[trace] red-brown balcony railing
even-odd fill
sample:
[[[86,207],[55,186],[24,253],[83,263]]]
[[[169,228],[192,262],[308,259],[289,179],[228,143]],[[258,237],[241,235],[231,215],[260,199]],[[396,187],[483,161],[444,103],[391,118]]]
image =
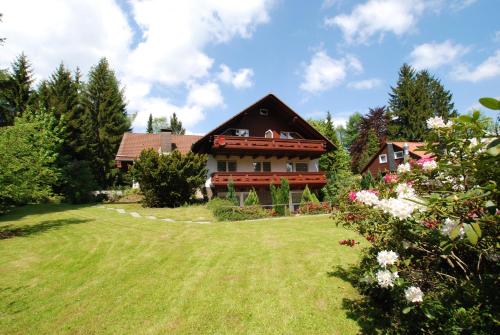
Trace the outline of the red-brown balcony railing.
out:
[[[305,154],[320,155],[326,152],[326,142],[322,140],[294,139],[267,138],[263,137],[246,137],[219,135],[215,135],[213,139],[212,150],[223,153],[239,152],[279,154],[279,153],[284,154],[288,153],[293,154]]]
[[[307,185],[312,186],[322,186],[326,184],[326,177],[325,172],[216,172],[212,174],[211,181],[214,186],[218,187],[227,186],[229,180],[232,180],[236,186],[244,187],[261,186],[269,186],[271,183],[276,185],[280,184],[282,177],[287,179],[291,186],[303,186]]]

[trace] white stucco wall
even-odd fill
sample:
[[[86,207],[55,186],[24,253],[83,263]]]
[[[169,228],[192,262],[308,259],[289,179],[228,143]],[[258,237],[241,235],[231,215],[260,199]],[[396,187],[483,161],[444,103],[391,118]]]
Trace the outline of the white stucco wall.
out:
[[[237,172],[253,172],[253,162],[271,162],[271,172],[286,172],[286,166],[287,162],[299,163],[307,163],[309,172],[318,172],[318,159],[290,159],[286,157],[280,158],[272,157],[267,159],[262,156],[254,158],[251,156],[244,156],[240,158],[240,156],[231,156],[227,157],[226,155],[208,155],[207,167],[208,169],[207,180],[204,187],[210,187],[211,185],[210,175],[215,172],[217,172],[217,160],[236,161],[237,165]]]

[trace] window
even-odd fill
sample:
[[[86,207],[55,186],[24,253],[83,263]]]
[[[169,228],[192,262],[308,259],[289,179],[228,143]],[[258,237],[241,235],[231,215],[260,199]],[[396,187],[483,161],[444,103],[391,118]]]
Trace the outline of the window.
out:
[[[253,162],[253,171],[256,172],[270,172],[271,170],[271,162]]]
[[[259,110],[259,114],[262,116],[268,116],[269,114],[269,110],[264,108],[262,108]]]
[[[383,163],[387,163],[387,154],[382,154],[380,155],[379,156],[379,162],[383,164]]]
[[[295,132],[285,131],[280,131],[280,138],[283,139],[298,139],[302,138],[302,136]]]
[[[295,166],[295,171],[298,172],[307,172],[308,170],[308,164],[306,163],[296,163]]]
[[[228,135],[244,137],[249,137],[249,130],[247,129],[240,129],[234,128],[230,128],[221,133],[224,135]]]
[[[272,129],[271,131],[270,129],[266,131],[265,134],[265,138],[273,138],[273,134],[274,136]]]
[[[404,155],[403,151],[398,151],[394,152],[394,158],[397,159],[401,159],[405,156]]]
[[[220,172],[234,172],[237,170],[237,166],[236,161],[217,161],[217,171]]]
[[[308,172],[308,163],[300,162],[292,163],[294,162],[288,162],[286,166],[287,173],[288,172]]]

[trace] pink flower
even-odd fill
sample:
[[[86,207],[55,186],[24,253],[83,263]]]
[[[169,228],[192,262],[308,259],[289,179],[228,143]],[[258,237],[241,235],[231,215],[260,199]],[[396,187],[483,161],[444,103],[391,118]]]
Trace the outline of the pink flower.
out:
[[[386,174],[383,178],[386,183],[389,184],[396,183],[398,180],[398,176],[393,174]]]
[[[420,158],[417,162],[418,165],[422,166],[425,164],[423,163],[434,161],[434,158],[430,157],[422,157],[424,158]]]
[[[357,195],[356,197],[356,192],[352,191],[350,191],[348,196],[351,202],[352,200],[352,202],[356,201]]]

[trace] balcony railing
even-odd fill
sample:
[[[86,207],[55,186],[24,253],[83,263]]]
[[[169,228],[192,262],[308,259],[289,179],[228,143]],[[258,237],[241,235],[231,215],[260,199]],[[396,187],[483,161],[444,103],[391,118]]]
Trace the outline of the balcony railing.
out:
[[[281,181],[281,178],[286,178],[291,186],[303,186],[307,185],[312,186],[322,186],[326,184],[326,177],[325,172],[216,172],[212,174],[211,181],[214,186],[219,187],[226,187],[230,179],[237,186],[243,187],[262,186],[268,186],[271,184],[279,185]]]
[[[246,137],[219,135],[215,135],[213,139],[212,150],[223,153],[239,152],[240,153],[244,152],[266,154],[305,154],[320,155],[326,152],[326,142],[322,140],[294,139],[267,138],[263,137]]]

